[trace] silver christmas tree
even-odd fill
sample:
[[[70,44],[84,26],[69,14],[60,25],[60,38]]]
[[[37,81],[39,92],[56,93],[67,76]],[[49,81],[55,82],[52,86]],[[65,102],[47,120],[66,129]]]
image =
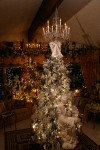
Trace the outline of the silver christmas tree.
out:
[[[43,68],[43,73],[41,79],[41,91],[39,97],[38,105],[36,110],[34,114],[32,116],[32,124],[33,132],[36,134],[33,137],[33,141],[35,137],[39,143],[47,144],[46,145],[45,149],[50,149],[48,145],[48,142],[51,146],[51,149],[61,149],[61,147],[65,149],[74,149],[78,142],[77,134],[77,130],[81,129],[80,128],[80,121],[78,115],[78,111],[76,107],[72,105],[73,95],[73,94],[70,90],[70,80],[68,77],[68,71],[63,62],[62,57],[61,50],[61,46],[59,42],[55,41],[50,43],[51,50],[52,52],[52,56],[44,63]]]

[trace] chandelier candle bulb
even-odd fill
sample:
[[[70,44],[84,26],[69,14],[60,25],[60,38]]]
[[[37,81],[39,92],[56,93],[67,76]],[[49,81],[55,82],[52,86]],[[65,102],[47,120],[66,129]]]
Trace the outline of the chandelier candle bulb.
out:
[[[47,26],[49,26],[49,19],[47,22]]]
[[[43,33],[45,36],[45,30],[43,26]]]
[[[70,27],[68,27],[68,34],[70,34]]]
[[[49,21],[47,21],[47,30],[49,34]]]
[[[60,19],[60,28],[61,26],[61,17]]]
[[[64,26],[65,24],[65,31],[67,27],[66,23],[65,22]]]

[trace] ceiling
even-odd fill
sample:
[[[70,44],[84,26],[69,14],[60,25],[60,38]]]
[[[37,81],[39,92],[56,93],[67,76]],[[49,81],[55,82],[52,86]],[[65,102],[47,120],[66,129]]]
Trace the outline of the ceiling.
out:
[[[6,40],[13,41],[11,40],[19,41],[23,39],[23,38],[27,39],[27,32],[32,22],[32,21],[36,14],[43,0],[0,0],[0,41]]]
[[[56,6],[59,6],[58,9],[59,16],[62,18],[62,23],[67,22],[68,26],[70,26],[71,30],[71,41],[93,45],[100,47],[100,0],[50,0],[0,0],[0,41],[20,41],[23,39],[26,41],[34,41],[36,38],[39,42],[43,41],[42,33],[42,29],[46,22],[48,18],[52,21],[52,16],[53,16],[52,12],[54,12]]]

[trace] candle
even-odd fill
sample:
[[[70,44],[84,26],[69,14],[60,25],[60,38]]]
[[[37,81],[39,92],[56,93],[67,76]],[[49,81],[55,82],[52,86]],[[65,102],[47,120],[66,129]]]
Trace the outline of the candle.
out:
[[[47,26],[49,26],[49,19],[47,22]]]
[[[68,29],[68,35],[70,32],[70,26]]]
[[[65,31],[67,26],[65,22],[64,26],[65,24]]]
[[[48,34],[49,32],[49,25],[47,28]]]
[[[52,33],[53,31],[53,25],[52,27]]]
[[[28,47],[28,42],[26,45],[27,49]]]
[[[49,33],[49,21],[47,21],[47,30]]]
[[[45,36],[45,29],[43,27],[43,33]]]
[[[60,19],[60,28],[61,26],[61,17]]]

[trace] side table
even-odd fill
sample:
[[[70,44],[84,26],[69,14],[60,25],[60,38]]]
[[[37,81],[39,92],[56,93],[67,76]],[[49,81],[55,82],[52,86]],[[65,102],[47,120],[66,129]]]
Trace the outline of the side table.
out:
[[[4,131],[5,133],[6,125],[6,121],[8,121],[11,126],[11,120],[13,116],[14,118],[15,129],[16,131],[16,114],[13,112],[8,111],[10,112],[6,112],[2,114],[1,113],[1,118],[3,121]]]

